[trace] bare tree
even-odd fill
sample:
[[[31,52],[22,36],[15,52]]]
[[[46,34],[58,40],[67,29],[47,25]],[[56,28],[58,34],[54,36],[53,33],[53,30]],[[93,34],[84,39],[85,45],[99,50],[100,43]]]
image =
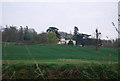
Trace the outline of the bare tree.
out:
[[[98,49],[101,43],[100,40],[100,36],[101,32],[98,32],[98,29],[96,29],[96,51],[98,51]]]
[[[113,21],[112,24],[114,28],[115,28],[119,35],[120,35],[120,32],[116,27]]]

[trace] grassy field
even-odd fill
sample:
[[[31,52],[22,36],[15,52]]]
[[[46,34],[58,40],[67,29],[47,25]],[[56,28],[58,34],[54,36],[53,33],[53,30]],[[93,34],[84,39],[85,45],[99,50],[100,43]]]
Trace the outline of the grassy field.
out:
[[[117,49],[109,48],[100,48],[99,51],[95,51],[95,47],[88,47],[72,46],[68,46],[52,45],[5,45],[7,46],[3,46],[3,51],[2,49],[3,54],[2,58],[4,59],[2,60],[7,60],[11,61],[11,62],[15,60],[22,61],[30,62],[31,60],[33,63],[33,60],[37,60],[39,63],[41,59],[41,62],[45,61],[46,62],[50,62],[50,61],[54,62],[56,61],[58,62],[61,61],[57,59],[79,59],[83,61],[88,61],[93,62],[91,61],[109,62],[107,61],[117,62],[118,60],[118,53]]]
[[[88,47],[72,46],[54,45],[3,45],[2,52],[2,60],[3,64],[2,69],[2,78],[5,79],[48,79],[81,79],[84,81],[88,81],[88,79],[100,79],[100,81],[102,81],[102,79],[114,79],[117,81],[118,79],[118,53],[117,49],[109,48],[100,48],[99,51],[95,51],[95,47]],[[78,59],[76,60],[64,60],[62,59]]]

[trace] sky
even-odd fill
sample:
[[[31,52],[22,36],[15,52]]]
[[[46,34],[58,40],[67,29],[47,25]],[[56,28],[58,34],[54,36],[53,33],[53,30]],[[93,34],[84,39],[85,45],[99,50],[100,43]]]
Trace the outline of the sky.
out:
[[[92,35],[94,38],[95,34],[95,29],[98,28],[98,30],[102,33],[101,36],[102,39],[106,39],[106,36],[110,38],[108,39],[113,39],[118,38],[118,35],[114,27],[113,27],[111,22],[114,22],[117,28],[118,26],[118,21],[117,23],[118,17],[118,2],[68,2],[56,2],[52,1],[54,2],[4,2],[0,3],[0,11],[2,11],[2,16],[0,13],[0,18],[2,18],[2,23],[0,23],[0,25],[4,26],[7,25],[21,26],[25,27],[26,26],[30,26],[28,27],[33,28],[39,33],[44,32],[50,27],[56,27],[60,30],[58,31],[62,31],[70,33],[71,30],[72,34],[74,30],[74,26],[77,26],[79,29],[79,33],[84,33]]]

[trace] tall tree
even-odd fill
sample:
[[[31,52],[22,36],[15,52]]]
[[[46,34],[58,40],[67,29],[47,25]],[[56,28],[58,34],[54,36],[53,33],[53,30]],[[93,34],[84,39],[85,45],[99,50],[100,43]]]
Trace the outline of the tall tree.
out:
[[[78,31],[79,31],[78,27],[75,26],[74,29],[74,35],[77,36],[78,35]]]
[[[98,49],[101,44],[100,35],[102,33],[97,30],[99,29],[96,29],[96,51],[98,51]]]
[[[30,41],[35,42],[39,42],[39,37],[37,33],[33,28],[29,28],[28,31]]]
[[[24,27],[20,26],[19,35],[19,40],[22,41],[23,41],[24,33],[23,28]]]
[[[39,42],[42,44],[47,44],[48,41],[48,37],[47,33],[43,32],[44,33],[39,34]]]
[[[88,40],[91,40],[87,37],[91,36],[86,34],[81,33],[77,32],[79,31],[78,27],[75,26],[74,29],[74,34],[73,38],[76,42],[76,45],[80,45],[84,46],[86,44],[87,46],[88,42],[87,44]]]
[[[18,41],[19,37],[19,34],[17,29],[16,26],[12,26],[8,27],[7,24],[5,29],[4,27],[4,31],[2,33],[3,37],[2,35],[2,40],[6,42],[13,42]]]
[[[79,31],[78,27],[75,26],[74,29],[74,34],[73,38],[76,42],[76,45],[78,45],[78,40],[79,42],[78,35],[78,31]]]
[[[60,38],[60,34],[58,32],[59,29],[55,27],[49,27],[47,30],[47,32],[54,32],[56,34],[57,38]]]
[[[24,40],[30,40],[30,36],[28,30],[28,26],[26,26],[24,30]]]
[[[55,33],[53,32],[48,32],[48,44],[57,44],[58,40]]]
[[[112,24],[115,29],[118,33],[120,36],[120,30],[116,28],[115,24],[114,23],[113,21]]]

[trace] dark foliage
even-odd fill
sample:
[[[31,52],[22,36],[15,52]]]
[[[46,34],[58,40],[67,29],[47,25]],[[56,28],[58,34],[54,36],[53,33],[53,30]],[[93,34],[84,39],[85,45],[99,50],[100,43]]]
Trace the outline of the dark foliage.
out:
[[[59,29],[55,27],[50,27],[45,31],[50,32],[55,32],[58,39],[59,37],[60,39],[60,34],[58,32]]]
[[[68,45],[74,46],[72,45],[74,45],[72,40],[71,39],[68,43]]]
[[[9,66],[9,69],[8,67],[6,71],[5,69],[6,65],[3,65],[3,73],[2,71],[3,75],[2,78],[5,79],[15,79],[13,80],[18,79],[44,79],[42,80],[49,79],[77,79],[85,81],[92,80],[96,81],[111,80],[118,81],[118,69],[117,64],[110,65],[104,64],[100,64],[84,65],[86,66],[82,65],[83,66],[75,65],[68,64],[66,65],[59,65],[47,64],[41,65],[43,64],[36,66],[35,64],[33,65],[28,65],[30,66],[26,65],[13,65]]]

